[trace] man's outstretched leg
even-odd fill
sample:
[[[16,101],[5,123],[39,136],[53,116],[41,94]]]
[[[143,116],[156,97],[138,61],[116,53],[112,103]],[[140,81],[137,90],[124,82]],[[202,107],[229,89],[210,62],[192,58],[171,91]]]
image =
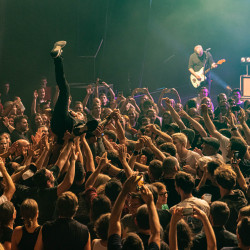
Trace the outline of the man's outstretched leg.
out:
[[[58,142],[62,144],[62,139],[67,129],[70,133],[72,131],[74,122],[72,118],[72,117],[69,116],[68,108],[69,110],[69,105],[70,89],[65,77],[63,66],[62,52],[62,48],[66,45],[66,41],[59,41],[54,44],[54,47],[51,52],[51,55],[54,60],[55,70],[56,81],[59,88],[59,94],[58,99],[56,103],[51,121],[51,126],[52,132],[56,134],[58,137]]]

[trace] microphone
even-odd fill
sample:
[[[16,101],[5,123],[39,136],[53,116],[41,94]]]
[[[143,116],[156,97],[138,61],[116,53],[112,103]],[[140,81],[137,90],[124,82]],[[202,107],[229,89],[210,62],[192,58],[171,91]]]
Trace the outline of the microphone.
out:
[[[211,50],[211,48],[208,48],[204,51],[208,52],[207,51]]]

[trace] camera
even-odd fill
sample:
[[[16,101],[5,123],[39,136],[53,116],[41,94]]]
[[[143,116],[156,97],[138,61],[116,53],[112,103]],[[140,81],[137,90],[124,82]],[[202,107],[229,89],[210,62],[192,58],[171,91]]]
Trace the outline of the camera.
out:
[[[193,214],[193,207],[185,207],[187,208],[183,208],[183,216],[189,216]]]
[[[233,163],[236,164],[238,159],[239,159],[239,151],[234,151],[233,156]]]

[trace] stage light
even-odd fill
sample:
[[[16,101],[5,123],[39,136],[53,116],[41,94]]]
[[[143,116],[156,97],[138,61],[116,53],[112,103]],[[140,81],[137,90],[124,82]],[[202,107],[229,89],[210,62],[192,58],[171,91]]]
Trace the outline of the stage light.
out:
[[[246,66],[246,76],[248,76],[248,67],[250,63],[250,57],[241,57],[241,61],[242,65]]]

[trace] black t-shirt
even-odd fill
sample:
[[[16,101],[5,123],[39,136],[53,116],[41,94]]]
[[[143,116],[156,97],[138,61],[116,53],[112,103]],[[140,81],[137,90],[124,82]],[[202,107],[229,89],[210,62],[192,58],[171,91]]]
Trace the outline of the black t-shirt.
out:
[[[115,234],[111,235],[108,239],[108,250],[120,250],[122,249],[121,236],[117,234]],[[159,250],[159,249],[158,245],[154,242],[151,242],[148,246],[147,250]]]
[[[224,247],[229,247],[238,246],[237,236],[234,234],[224,229],[226,228],[223,227],[213,227],[216,239],[217,247],[218,250],[222,249]],[[191,249],[192,250],[208,249],[207,248],[207,241],[206,236],[204,232],[202,232],[194,237],[193,241],[193,245]]]
[[[212,202],[217,200],[220,199],[220,191],[218,187],[213,185],[212,185],[211,181],[207,180],[204,186],[201,187],[199,191],[194,190],[193,195],[199,198],[200,198],[206,193],[208,193],[212,195],[212,200],[211,200]]]
[[[4,244],[6,242],[11,242],[11,239],[13,231],[11,228],[7,227],[2,227],[1,231],[1,235],[0,236],[1,236],[0,241],[0,243]]]
[[[30,135],[27,133],[23,134],[19,133],[16,129],[10,134],[11,138],[11,142],[13,143],[18,140],[20,139],[24,139],[25,140],[30,141]]]
[[[38,220],[40,225],[52,219],[54,214],[55,207],[55,203],[57,199],[57,182],[55,182],[55,186],[51,188],[38,189],[37,187],[33,187],[31,188],[24,185],[22,185],[16,184],[15,201],[16,201],[20,204],[27,198],[31,198],[36,200],[38,204],[39,210],[39,215]],[[53,166],[50,170],[53,174],[54,178],[57,179],[60,170],[58,166]]]
[[[35,246],[39,232],[40,232],[41,226],[39,226],[35,229],[33,233],[29,233],[26,229],[24,225],[22,228],[22,237],[18,245],[18,249],[21,250],[33,250]]]
[[[60,218],[54,221],[45,223],[42,229],[42,236],[44,248],[45,250],[48,249],[54,250],[58,249],[62,250],[75,249],[84,249],[84,248],[88,241],[89,236],[89,232],[87,227],[73,219],[67,218]]]
[[[200,58],[196,53],[191,54],[189,61],[188,68],[190,68],[194,69],[195,72],[199,71],[204,65],[204,64],[206,61],[206,54],[207,56],[206,70],[208,68],[210,68],[214,61],[213,60],[212,55],[208,52],[203,52],[203,54]]]

